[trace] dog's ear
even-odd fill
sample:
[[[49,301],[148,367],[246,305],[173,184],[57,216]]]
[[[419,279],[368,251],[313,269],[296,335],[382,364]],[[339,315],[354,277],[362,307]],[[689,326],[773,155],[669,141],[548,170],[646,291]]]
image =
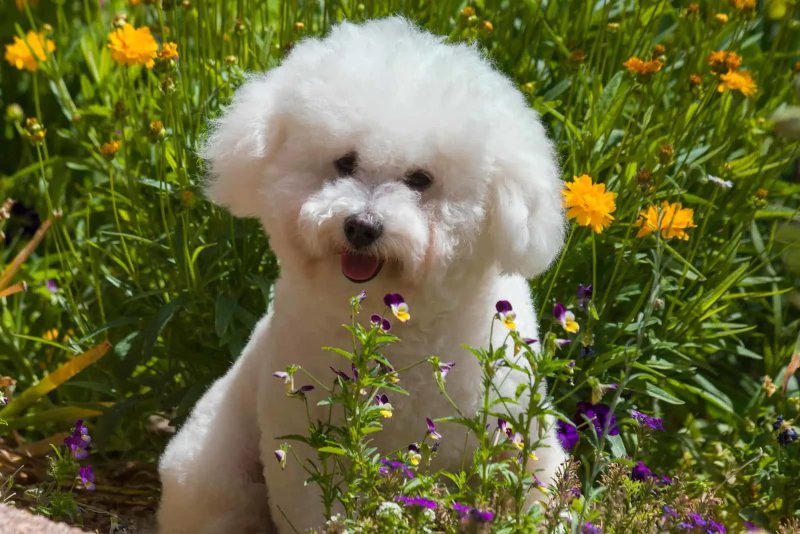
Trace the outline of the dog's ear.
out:
[[[504,273],[521,275],[530,278],[543,272],[557,256],[563,245],[565,226],[562,205],[560,171],[553,147],[536,113],[527,106],[520,106],[519,113],[503,127],[492,149],[495,162],[489,218],[489,234],[492,252],[500,268]]]
[[[201,154],[208,163],[209,176],[205,186],[206,196],[214,202],[229,209],[233,214],[241,217],[258,216],[261,205],[260,182],[263,178],[265,165],[280,143],[282,132],[279,118],[276,113],[276,103],[279,84],[279,74],[276,69],[265,75],[251,78],[238,89],[231,104],[218,119],[213,122],[210,134],[201,149]]]

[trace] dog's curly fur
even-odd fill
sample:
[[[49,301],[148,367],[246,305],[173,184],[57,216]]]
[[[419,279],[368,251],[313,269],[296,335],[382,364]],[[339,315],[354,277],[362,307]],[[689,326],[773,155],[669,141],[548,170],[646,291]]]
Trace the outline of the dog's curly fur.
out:
[[[164,490],[158,517],[162,533],[268,532],[271,517],[280,533],[317,526],[323,522],[321,501],[313,485],[304,486],[305,472],[293,458],[283,471],[273,457],[280,435],[305,433],[307,424],[303,403],[286,397],[285,387],[271,374],[295,362],[323,380],[337,362],[321,346],[348,346],[348,335],[340,326],[348,314],[347,299],[366,287],[366,310],[381,311],[383,293],[400,292],[410,304],[413,319],[394,328],[402,340],[386,354],[398,368],[434,353],[457,363],[446,382],[451,396],[464,410],[475,409],[479,404],[480,368],[462,345],[485,346],[495,302],[504,298],[513,304],[521,333],[536,338],[537,324],[526,280],[545,270],[562,247],[564,228],[559,171],[553,148],[536,114],[508,79],[494,70],[473,46],[449,44],[397,17],[360,24],[341,23],[326,38],[302,40],[277,69],[248,80],[215,126],[203,151],[211,169],[208,196],[238,216],[259,217],[282,267],[271,311],[258,323],[248,345],[228,373],[208,390],[162,457],[159,467]],[[451,415],[427,366],[416,366],[400,378],[412,395],[392,400],[395,414],[375,440],[383,452],[405,446],[423,435],[426,417]],[[443,442],[436,466],[456,469],[468,455],[461,427],[440,425]],[[565,457],[550,429],[546,432],[547,447],[538,451],[538,478],[548,481]],[[374,235],[357,244],[344,228],[351,217],[365,217]],[[502,391],[512,393],[523,376],[515,372],[500,378]],[[309,393],[312,417],[324,418],[316,394]],[[428,188],[407,178],[419,170],[432,179]],[[314,452],[296,445],[293,450],[303,458]],[[496,328],[495,343],[502,343],[503,332]],[[350,153],[349,165],[334,164]]]

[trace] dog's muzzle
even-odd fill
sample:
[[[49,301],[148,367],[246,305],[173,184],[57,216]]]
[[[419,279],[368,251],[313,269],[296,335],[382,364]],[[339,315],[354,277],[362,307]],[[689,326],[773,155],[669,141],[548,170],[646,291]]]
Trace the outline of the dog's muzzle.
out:
[[[345,220],[343,227],[344,234],[348,244],[355,250],[343,252],[340,258],[342,274],[352,282],[363,283],[373,279],[380,271],[384,262],[378,257],[361,252],[379,239],[383,232],[383,226],[381,220],[373,214],[367,213],[363,213],[348,216]]]

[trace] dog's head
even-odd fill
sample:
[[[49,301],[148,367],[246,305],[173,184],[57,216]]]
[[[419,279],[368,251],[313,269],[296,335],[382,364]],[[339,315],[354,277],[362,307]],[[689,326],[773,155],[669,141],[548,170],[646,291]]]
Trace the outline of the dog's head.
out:
[[[449,45],[398,17],[361,24],[340,23],[325,39],[307,39],[297,45],[281,65],[264,75],[251,78],[237,93],[231,106],[215,125],[203,151],[212,171],[207,191],[210,198],[240,216],[259,217],[270,237],[273,249],[286,268],[302,268],[312,276],[334,276],[343,284],[384,278],[395,289],[410,284],[436,283],[454,269],[487,270],[496,267],[503,272],[534,276],[546,268],[562,247],[564,225],[561,207],[559,170],[552,147],[538,118],[511,83],[468,45]]]

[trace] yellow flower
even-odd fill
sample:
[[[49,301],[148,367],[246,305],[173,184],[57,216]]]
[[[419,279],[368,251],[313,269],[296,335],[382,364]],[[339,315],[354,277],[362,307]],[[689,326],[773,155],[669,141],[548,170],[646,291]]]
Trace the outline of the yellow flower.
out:
[[[714,15],[714,18],[716,22],[722,25],[727,23],[729,19],[728,15],[723,13],[718,13]]]
[[[754,11],[756,7],[756,0],[729,0],[729,2],[732,6],[738,10],[743,11]]]
[[[163,46],[161,51],[158,56],[163,60],[177,59],[179,56],[178,51],[178,47],[177,43],[171,42],[166,42]]]
[[[675,237],[682,240],[688,240],[689,236],[686,232],[687,229],[696,227],[693,220],[693,210],[689,208],[683,208],[680,203],[671,203],[664,201],[659,208],[654,205],[650,205],[647,209],[640,212],[640,219],[636,222],[640,229],[636,237],[641,237],[646,236],[656,231],[660,230],[663,239],[668,239]]]
[[[382,409],[378,412],[385,418],[391,418],[393,414],[392,410],[390,409]]]
[[[129,65],[143,65],[149,68],[153,67],[157,56],[158,46],[148,27],[135,28],[128,23],[109,34],[109,42],[108,46],[111,50],[112,59],[122,64]]]
[[[718,91],[722,92],[726,90],[734,90],[739,91],[746,96],[751,96],[757,92],[757,85],[750,75],[748,71],[731,71],[720,76],[721,83],[718,86]]]
[[[576,219],[578,224],[582,226],[591,226],[596,233],[600,233],[606,229],[615,218],[611,215],[616,209],[615,203],[616,193],[605,191],[605,184],[593,184],[591,176],[583,175],[579,177],[574,177],[572,182],[566,184],[566,189],[562,190],[563,199],[563,207],[568,208],[567,217],[571,219]]]
[[[635,56],[633,56],[623,63],[623,64],[631,74],[642,76],[648,76],[660,71],[664,64],[658,59],[651,60],[646,62]]]
[[[112,141],[105,143],[101,145],[99,150],[100,154],[109,159],[112,159],[119,150],[121,145],[121,142],[117,140],[112,140]]]
[[[19,70],[26,70],[33,72],[37,70],[39,61],[46,61],[47,56],[45,51],[52,52],[56,49],[55,44],[51,39],[46,39],[43,33],[37,33],[29,30],[24,40],[14,36],[14,43],[5,45],[5,58],[8,63]]]
[[[43,334],[42,338],[48,341],[57,341],[59,337],[59,333],[58,329],[54,328],[48,330]]]
[[[418,466],[420,462],[421,458],[421,454],[412,451],[412,452],[409,453],[409,462],[414,466]]]
[[[718,71],[725,70],[730,71],[738,69],[741,65],[743,59],[737,53],[728,51],[721,50],[719,51],[712,51],[708,57],[708,63],[713,71]]]

